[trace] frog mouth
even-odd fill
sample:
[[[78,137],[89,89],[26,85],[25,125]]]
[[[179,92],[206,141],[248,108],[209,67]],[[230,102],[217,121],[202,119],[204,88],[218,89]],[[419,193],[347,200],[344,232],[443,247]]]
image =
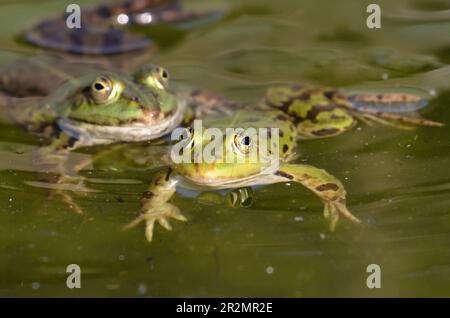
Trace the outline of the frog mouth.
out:
[[[117,142],[136,142],[154,140],[167,134],[181,123],[185,114],[186,104],[182,100],[178,105],[176,111],[166,118],[155,124],[147,124],[143,122],[134,122],[119,126],[107,125],[100,125],[91,123],[62,117],[57,120],[59,128],[70,136],[82,141],[84,145],[97,144],[107,144]]]
[[[176,177],[179,183],[183,186],[187,188],[207,188],[219,190],[224,189],[239,187],[244,187],[251,186],[257,184],[259,185],[272,184],[284,179],[277,175],[278,167],[277,165],[270,165],[263,168],[259,173],[240,178],[226,180],[221,178],[213,179],[215,178],[189,178],[185,176],[181,177],[180,175]]]

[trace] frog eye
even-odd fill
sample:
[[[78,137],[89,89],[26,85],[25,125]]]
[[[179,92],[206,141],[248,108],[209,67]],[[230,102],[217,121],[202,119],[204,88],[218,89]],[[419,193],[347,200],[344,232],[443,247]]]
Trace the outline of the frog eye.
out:
[[[157,75],[155,77],[155,86],[160,89],[162,90],[168,88],[169,74],[167,70],[161,67],[157,67],[156,70]]]
[[[169,74],[167,70],[163,68],[159,68],[159,72],[161,77],[165,80],[168,80],[169,78]]]
[[[169,74],[167,70],[161,67],[152,65],[145,65],[136,73],[135,78],[140,83],[152,88],[155,88],[160,90],[164,90],[168,89],[169,85]]]
[[[114,86],[114,85],[111,79],[110,79],[106,76],[101,76],[94,80],[94,81],[91,86],[91,93],[92,97],[97,104],[103,104],[109,101],[110,97],[113,96]]]
[[[240,154],[244,155],[248,155],[250,152],[252,145],[252,138],[248,135],[241,133],[236,135],[235,134],[233,145],[235,150],[237,150]]]

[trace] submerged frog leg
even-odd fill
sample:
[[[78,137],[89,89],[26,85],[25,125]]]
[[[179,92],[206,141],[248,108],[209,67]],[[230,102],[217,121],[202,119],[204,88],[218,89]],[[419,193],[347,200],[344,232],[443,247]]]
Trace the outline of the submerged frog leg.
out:
[[[67,161],[69,153],[78,146],[78,140],[64,133],[60,133],[58,137],[52,141],[49,145],[41,148],[34,154],[33,163],[36,168],[41,174],[41,178],[46,182],[53,184],[50,191],[50,199],[56,196],[60,196],[65,203],[78,214],[82,214],[83,212],[81,208],[74,202],[72,197],[68,192],[68,190],[76,192],[78,194],[85,194],[88,189],[84,185],[84,179],[76,174],[77,170],[71,171],[67,170]]]
[[[365,123],[370,126],[374,126],[375,123],[381,124],[386,126],[390,126],[398,129],[407,130],[413,130],[415,126],[410,126],[400,124],[402,123],[390,121],[383,119],[371,114],[358,114],[354,116],[357,117],[357,118]]]
[[[165,171],[157,174],[152,181],[141,202],[141,206],[140,215],[135,220],[124,226],[125,230],[134,227],[144,220],[146,224],[145,235],[147,240],[151,243],[153,236],[154,225],[156,221],[167,230],[171,230],[172,228],[168,220],[171,218],[181,221],[187,221],[186,217],[182,215],[179,209],[174,205],[167,202],[176,191],[177,180],[171,178],[171,170]]]
[[[226,198],[226,202],[232,207],[249,207],[252,205],[253,201],[253,192],[251,188],[252,187],[243,187],[245,188],[240,188],[234,189],[228,193],[227,192]]]
[[[428,98],[423,95],[425,92],[422,92],[422,95],[399,92],[395,92],[391,93],[363,93],[347,96],[352,108],[364,111],[365,110],[369,110],[392,113],[408,113],[417,111],[427,106],[428,102]]]
[[[413,126],[423,126],[442,127],[445,125],[443,123],[426,119],[419,117],[413,117],[405,115],[398,113],[386,112],[382,112],[370,109],[364,109],[358,110],[350,110],[351,114],[360,119],[364,118],[370,120],[375,121],[382,124],[391,126],[402,129],[413,129]]]
[[[336,225],[340,214],[355,223],[360,223],[360,220],[353,215],[346,207],[346,192],[342,184],[339,180],[322,169],[307,165],[297,164],[282,164],[276,175],[285,178],[285,181],[293,181],[298,182],[316,194],[322,201],[324,205],[324,216],[329,222],[330,230],[334,231]]]

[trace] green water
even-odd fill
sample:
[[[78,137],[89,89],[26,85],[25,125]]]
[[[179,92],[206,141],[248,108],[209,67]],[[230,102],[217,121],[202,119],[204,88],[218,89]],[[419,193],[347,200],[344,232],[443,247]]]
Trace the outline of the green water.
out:
[[[210,87],[238,99],[255,101],[270,84],[296,81],[350,88],[407,85],[436,91],[437,96],[424,112],[425,117],[447,123],[445,128],[419,128],[411,132],[385,127],[370,127],[363,124],[337,138],[300,142],[300,161],[321,167],[340,178],[348,190],[348,208],[364,222],[363,226],[354,226],[342,219],[335,233],[329,232],[321,214],[322,206],[316,197],[300,186],[280,184],[255,189],[255,203],[249,208],[229,208],[223,203],[214,203],[178,194],[172,200],[190,220],[185,224],[172,222],[174,229],[170,233],[158,227],[152,245],[145,242],[143,225],[127,232],[120,227],[132,220],[139,208],[140,198],[154,171],[118,161],[121,153],[101,159],[90,169],[83,171],[89,187],[98,191],[74,198],[85,211],[84,217],[77,215],[59,199],[50,200],[31,164],[31,153],[41,143],[37,137],[10,126],[0,126],[0,296],[278,296],[299,297],[322,296],[450,296],[450,106],[450,39],[450,0],[377,1],[382,10],[382,29],[370,31],[366,26],[366,6],[373,1],[247,1],[188,1],[191,7],[222,7],[229,12],[222,21],[184,33],[171,33],[176,43],[170,43],[152,59],[168,68],[174,78]],[[19,52],[34,53],[35,49],[25,47],[13,39],[21,30],[54,13],[62,12],[69,1],[1,1],[0,6],[0,63],[9,63]],[[71,290],[66,287],[66,265],[79,263],[82,273],[82,288]],[[366,267],[374,263],[382,267],[381,289],[368,289]],[[72,156],[91,155],[94,150]]]

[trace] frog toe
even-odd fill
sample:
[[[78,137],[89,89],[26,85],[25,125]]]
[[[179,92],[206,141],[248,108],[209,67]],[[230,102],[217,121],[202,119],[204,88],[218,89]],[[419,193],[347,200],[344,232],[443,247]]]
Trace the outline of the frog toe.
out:
[[[175,205],[168,203],[164,203],[163,205],[157,208],[151,208],[147,210],[142,212],[136,219],[124,226],[124,230],[137,226],[140,222],[145,221],[145,236],[148,242],[150,242],[153,240],[154,226],[156,222],[168,231],[172,230],[172,226],[169,222],[169,219],[173,219],[184,222],[188,220]]]
[[[331,232],[334,231],[339,220],[339,216],[341,215],[352,222],[356,224],[360,224],[362,222],[358,218],[353,215],[347,208],[344,202],[340,202],[341,201],[337,200],[333,201],[324,201],[324,215],[325,219],[329,222],[329,227]]]

